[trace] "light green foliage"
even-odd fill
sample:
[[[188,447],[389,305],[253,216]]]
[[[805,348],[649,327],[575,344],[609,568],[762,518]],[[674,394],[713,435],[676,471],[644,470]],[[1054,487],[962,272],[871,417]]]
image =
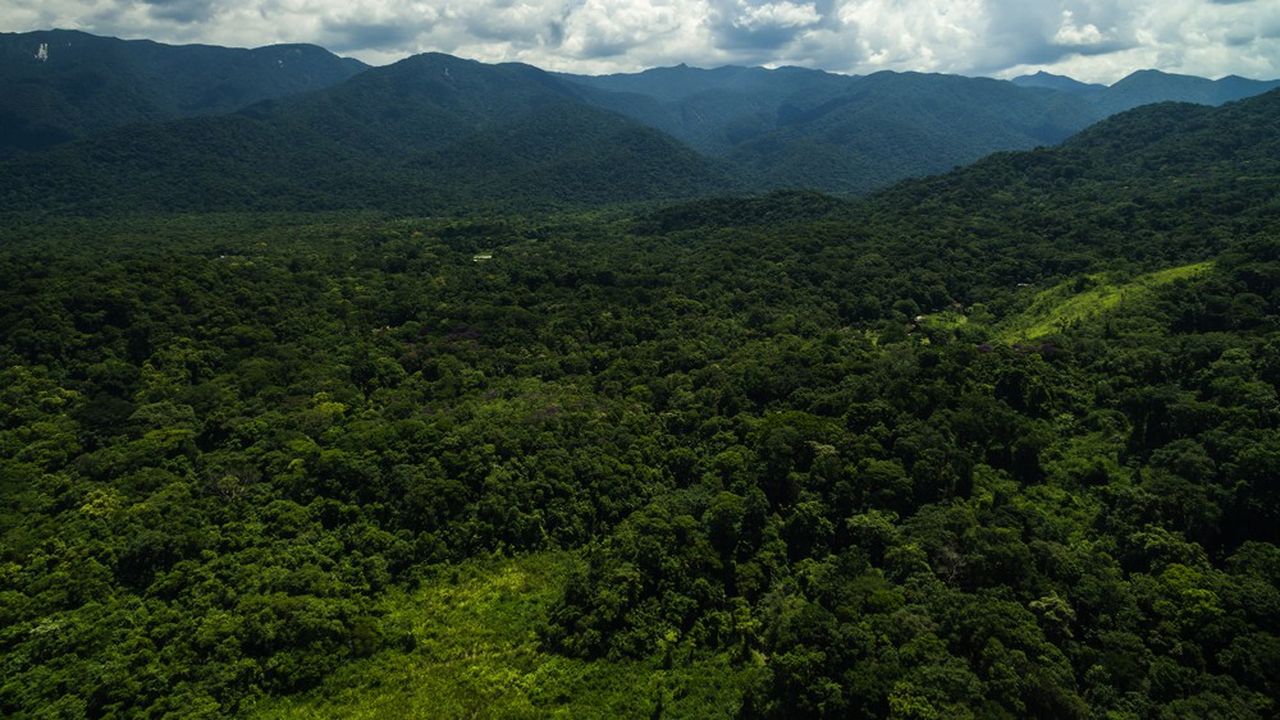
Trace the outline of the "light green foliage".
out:
[[[997,337],[1007,342],[1034,340],[1067,330],[1113,311],[1123,304],[1139,304],[1151,298],[1154,292],[1164,286],[1199,277],[1211,271],[1213,266],[1212,262],[1200,262],[1170,268],[1124,280],[1107,273],[1084,275],[1038,292],[1026,310],[1000,324]]]
[[[684,654],[669,668],[657,660],[597,662],[568,658],[540,648],[538,632],[578,558],[569,553],[546,553],[510,559],[485,559],[437,569],[419,590],[391,592],[385,600],[384,627],[409,630],[414,648],[386,650],[369,659],[350,663],[314,690],[287,700],[262,702],[247,717],[295,720],[341,717],[353,720],[395,717],[468,718],[648,718],[660,711],[663,718],[732,718],[751,668],[731,665],[726,655]]]

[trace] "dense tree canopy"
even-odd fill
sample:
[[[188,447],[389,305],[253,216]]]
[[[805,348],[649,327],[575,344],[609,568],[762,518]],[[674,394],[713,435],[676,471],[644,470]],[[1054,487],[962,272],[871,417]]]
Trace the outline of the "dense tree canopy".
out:
[[[384,612],[387,593],[449,580],[449,568],[469,558],[562,549],[577,559],[550,608],[528,632],[546,653],[596,663],[653,662],[666,669],[719,659],[749,678],[734,707],[700,707],[702,717],[1274,718],[1280,657],[1280,360],[1280,255],[1274,103],[1269,97],[1214,112],[1174,105],[1122,117],[1060,150],[994,157],[972,169],[851,204],[805,194],[701,202],[655,212],[447,220],[371,216],[176,215],[89,220],[10,218],[0,256],[0,714],[22,717],[216,717],[251,712],[260,699],[313,689],[362,658],[412,650],[417,638],[450,629]],[[521,685],[545,715],[557,697]],[[634,711],[661,714],[666,700],[644,697]]]

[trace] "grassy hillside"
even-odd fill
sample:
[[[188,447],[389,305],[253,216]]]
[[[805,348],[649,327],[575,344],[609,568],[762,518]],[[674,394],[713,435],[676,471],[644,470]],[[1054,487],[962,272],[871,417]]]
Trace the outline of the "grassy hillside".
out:
[[[1196,278],[1211,271],[1213,262],[1201,262],[1170,268],[1124,280],[1105,273],[1085,275],[1037,293],[1028,309],[1000,324],[998,336],[1005,341],[1033,340],[1049,335],[1064,332],[1115,310],[1125,303],[1141,303],[1150,299],[1157,290],[1167,285]]]

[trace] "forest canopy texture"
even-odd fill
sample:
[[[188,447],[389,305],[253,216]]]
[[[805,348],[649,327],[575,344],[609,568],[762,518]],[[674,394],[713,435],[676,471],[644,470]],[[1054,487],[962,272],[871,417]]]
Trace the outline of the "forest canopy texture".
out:
[[[539,121],[492,140],[493,161],[437,193],[462,203],[511,166],[543,181],[555,174],[539,139],[547,126],[573,121],[603,204],[532,214],[485,206],[467,216],[406,217],[390,209],[278,214],[269,176],[241,192],[255,212],[167,213],[120,184],[93,213],[64,215],[30,200],[40,187],[73,196],[82,186],[5,182],[0,281],[0,715],[17,718],[416,717],[1057,718],[1266,720],[1280,711],[1280,91],[1221,107],[1163,103],[1113,116],[1054,148],[996,154],[975,165],[854,200],[801,191],[694,199],[677,205],[607,204],[660,197],[668,177],[720,179],[722,168],[608,112],[571,113],[532,89]],[[287,117],[351,118],[341,94],[280,102],[234,118],[183,120],[269,144]],[[13,160],[7,169],[55,159],[87,174],[132,152],[96,139]],[[617,178],[618,167],[648,156],[643,175]],[[395,133],[418,120],[388,116],[380,131]],[[474,81],[523,82],[512,68]],[[443,168],[451,157],[444,145],[422,150]],[[111,198],[143,199],[125,215]],[[374,128],[360,142],[393,142]]]

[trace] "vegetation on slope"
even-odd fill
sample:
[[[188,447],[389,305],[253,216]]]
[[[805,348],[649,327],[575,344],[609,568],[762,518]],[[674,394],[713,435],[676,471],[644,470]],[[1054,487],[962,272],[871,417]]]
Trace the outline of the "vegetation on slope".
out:
[[[1175,105],[1127,114],[1064,149],[1003,156],[852,205],[804,194],[688,205],[638,218],[563,216],[461,220],[242,215],[11,221],[0,256],[0,392],[0,714],[16,717],[220,717],[270,711],[327,714],[421,707],[422,695],[382,684],[428,672],[453,691],[439,701],[460,714],[658,710],[658,701],[689,717],[1273,718],[1280,658],[1280,402],[1280,219],[1275,200],[1274,96],[1211,111]],[[1030,342],[1005,342],[999,330],[1028,307],[1027,288],[1161,273],[1108,311]],[[981,321],[918,326],[916,316],[958,307]],[[1106,143],[1107,128],[1143,143]]]
[[[474,718],[650,718],[656,714],[671,718],[732,718],[753,665],[733,666],[725,655],[691,658],[670,656],[640,661],[593,663],[552,653],[540,647],[538,634],[576,561],[571,554],[542,553],[511,559],[481,559],[444,570],[422,580],[419,589],[393,592],[385,600],[388,624],[408,631],[402,647],[389,649],[369,659],[350,663],[314,691],[287,700],[264,703],[248,715],[265,718],[315,718],[340,716],[354,720],[393,717]]]
[[[1171,268],[1139,276],[1126,281],[1103,274],[1087,274],[1037,293],[1025,311],[1003,323],[998,336],[1007,341],[1033,340],[1064,331],[1115,310],[1123,303],[1144,303],[1162,286],[1198,277],[1212,270],[1212,262],[1203,262]]]
[[[172,46],[146,41],[124,41],[75,31],[56,30],[14,34],[0,33],[0,158],[133,124],[231,112],[257,102],[333,86],[365,69],[359,61],[341,58],[313,45],[278,45],[251,50],[200,45]]]
[[[944,172],[999,150],[1017,150],[1056,144],[1101,119],[1149,103],[1173,101],[1217,105],[1274,90],[1278,83],[1226,78],[1218,81],[1147,71],[1138,72],[1110,87],[1085,85],[1066,78],[1033,77],[1007,83],[987,79],[928,74],[883,72],[854,78],[799,68],[765,69],[733,67],[706,70],[684,67],[654,69],[637,74],[594,77],[562,76],[593,91],[586,99],[675,136],[701,152],[729,160],[759,188],[808,188],[861,195],[905,178]]]
[[[1231,78],[1216,82],[1146,72],[1097,93],[1033,87],[981,78],[888,72],[853,78],[797,68],[660,69],[634,75],[590,78],[551,74],[520,64],[488,65],[431,52],[372,70],[309,46],[278,46],[249,50],[122,41],[72,32],[52,31],[0,36],[0,161],[0,212],[82,213],[147,212],[377,210],[420,215],[451,213],[461,206],[487,212],[525,212],[797,188],[861,196],[901,179],[943,172],[996,152],[1054,145],[1099,119],[1143,101],[1175,99],[1218,103],[1263,92],[1270,85]],[[40,46],[53,48],[46,59],[35,57]]]
[[[570,87],[534,68],[520,65],[491,66],[441,55],[421,55],[361,74],[329,90],[256,105],[238,114],[124,128],[3,163],[0,173],[0,211],[90,214],[226,210],[375,210],[435,215],[462,206],[491,211],[542,209],[686,197],[734,187],[722,169],[662,133],[580,102]]]

